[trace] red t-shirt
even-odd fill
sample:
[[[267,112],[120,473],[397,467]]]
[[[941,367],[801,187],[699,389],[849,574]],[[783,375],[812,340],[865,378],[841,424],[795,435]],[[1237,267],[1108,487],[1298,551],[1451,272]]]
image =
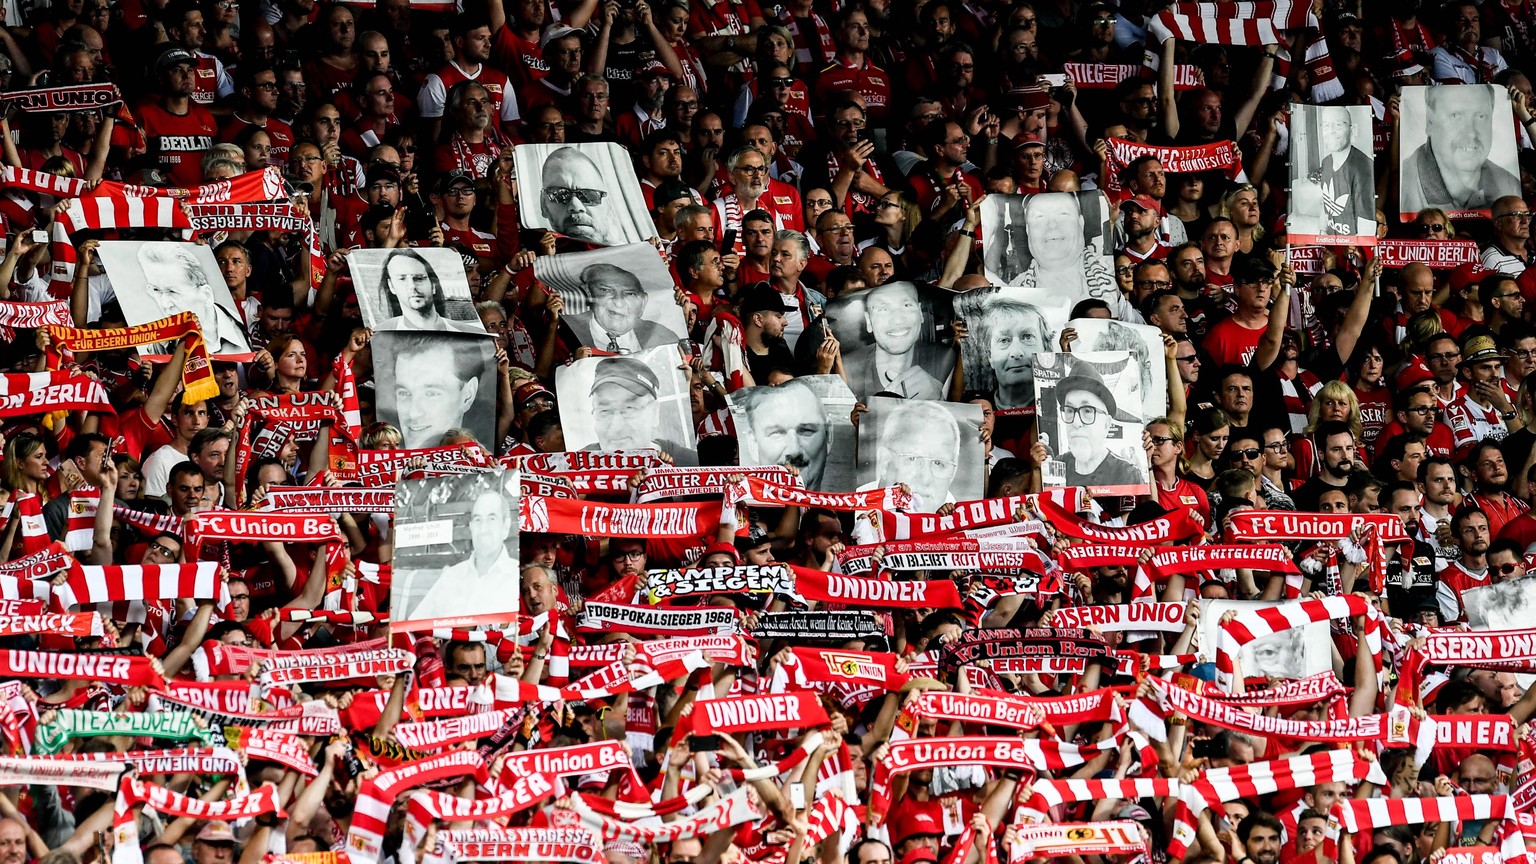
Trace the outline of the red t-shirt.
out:
[[[548,68],[537,41],[529,41],[516,34],[509,26],[504,26],[496,32],[493,40],[491,60],[498,69],[509,70],[508,76],[514,86],[520,89],[542,78],[547,73]]]
[[[1202,347],[1209,356],[1213,365],[1218,366],[1229,364],[1246,365],[1252,362],[1258,345],[1266,328],[1250,329],[1241,325],[1234,318],[1228,318],[1213,326],[1204,339]]]
[[[222,143],[233,142],[249,126],[259,125],[268,134],[270,141],[270,148],[269,164],[282,166],[288,162],[289,154],[295,140],[292,128],[287,124],[274,118],[267,118],[263,124],[256,124],[235,114],[225,122],[218,136],[218,141]]]
[[[815,83],[815,97],[820,104],[827,105],[833,93],[842,90],[855,90],[864,98],[869,123],[873,125],[884,121],[891,98],[890,78],[886,71],[866,60],[861,67],[850,67],[841,62],[835,62],[821,71]]]
[[[154,101],[141,104],[138,114],[148,143],[149,152],[158,156],[175,185],[191,188],[202,183],[201,159],[214,143],[217,125],[211,112],[196,103],[190,103],[186,114],[175,115]]]
[[[1197,514],[1202,525],[1209,526],[1211,517],[1209,499],[1204,489],[1185,478],[1180,477],[1176,482],[1172,489],[1164,489],[1160,483],[1157,484],[1157,504],[1170,511],[1192,510]]]

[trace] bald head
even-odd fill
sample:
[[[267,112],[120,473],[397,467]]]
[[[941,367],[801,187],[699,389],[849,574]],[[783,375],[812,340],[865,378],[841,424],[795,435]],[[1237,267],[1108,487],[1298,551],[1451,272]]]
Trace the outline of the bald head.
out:
[[[1055,192],[1076,192],[1081,191],[1081,185],[1079,177],[1075,172],[1068,169],[1064,169],[1053,174],[1047,185],[1048,191]]]

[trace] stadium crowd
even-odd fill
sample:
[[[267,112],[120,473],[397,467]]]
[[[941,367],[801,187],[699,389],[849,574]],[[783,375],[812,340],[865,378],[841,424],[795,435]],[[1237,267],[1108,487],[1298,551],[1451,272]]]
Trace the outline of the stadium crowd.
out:
[[[3,379],[0,478],[0,864],[330,864],[464,860],[640,864],[990,864],[1052,858],[1235,864],[1522,864],[1536,822],[1536,625],[1522,616],[1536,544],[1536,115],[1536,4],[1532,0],[1179,3],[1091,0],[375,0],[25,0],[7,4],[0,40]],[[923,298],[988,290],[986,198],[1066,192],[1102,202],[1114,284],[1069,314],[1157,328],[1168,385],[1164,410],[1137,428],[1152,483],[1138,496],[1046,482],[1046,464],[1074,446],[1037,432],[1030,378],[968,385],[960,359],[976,321],[928,328],[941,368],[927,391],[869,365],[868,388],[843,356],[894,308],[834,329],[825,309],[892,283],[921,283]],[[529,228],[526,214],[602,203],[611,179],[518,175],[522,146],[607,143],[628,153],[687,332],[678,333],[695,441],[612,453],[566,448],[567,429],[604,386],[657,395],[648,367],[611,366],[580,392],[557,384],[557,371],[629,349],[542,280],[549,258],[594,248],[576,232]],[[742,406],[816,375],[844,376],[858,395],[856,426],[872,393],[980,405],[984,480],[971,500],[910,498],[911,486],[804,491],[796,478],[850,453],[783,449],[785,473],[741,461],[736,431]],[[396,363],[365,324],[358,249],[453,249],[480,324],[495,339],[494,393],[430,393],[408,424],[404,386],[455,363]],[[454,548],[477,547],[459,572],[517,587],[520,610],[478,627],[391,627],[396,551],[431,541],[395,530],[395,481],[518,468],[522,512],[466,501]],[[1375,157],[1339,246],[1288,237],[1301,105],[1363,105],[1371,127],[1354,130]],[[233,306],[184,299],[151,324],[131,307],[178,262],[143,254],[132,280],[106,258],[119,240],[173,241],[211,253]],[[692,504],[697,531],[603,529],[594,514],[643,514],[658,501]],[[1402,89],[1428,86],[1429,136],[1445,166],[1406,158],[1427,120],[1404,121]],[[1439,115],[1435,93],[1483,85],[1498,98],[1478,116]],[[1515,141],[1513,154],[1475,142],[1468,186],[1453,154],[1482,124]],[[401,329],[450,329],[439,307],[400,311]],[[629,501],[661,476],[710,488]],[[1471,206],[1404,209],[1412,185]],[[1025,351],[1071,353],[1073,330]]]

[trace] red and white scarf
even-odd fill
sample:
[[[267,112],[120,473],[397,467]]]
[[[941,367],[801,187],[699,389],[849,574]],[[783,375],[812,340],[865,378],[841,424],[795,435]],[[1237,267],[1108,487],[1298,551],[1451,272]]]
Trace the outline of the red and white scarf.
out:
[[[489,779],[487,766],[483,758],[474,750],[455,750],[431,758],[410,762],[363,780],[359,786],[346,841],[346,849],[354,864],[376,864],[382,853],[383,840],[392,807],[399,795],[413,788],[441,780],[473,776],[482,785]]]
[[[150,602],[181,599],[216,600],[221,609],[229,605],[228,587],[219,576],[219,563],[210,561],[180,564],[82,566],[61,585],[54,588],[52,599],[54,607],[60,611],[69,611],[72,607],[126,601]]]
[[[17,329],[32,329],[49,325],[74,326],[69,303],[66,299],[43,302],[32,302],[0,301],[0,338],[11,340],[15,339]]]
[[[955,584],[947,581],[897,580],[848,576],[791,565],[795,578],[794,591],[802,600],[843,604],[855,607],[908,608],[913,609],[962,608],[962,602]]]
[[[144,782],[132,777],[123,777],[119,787],[113,817],[114,850],[111,864],[142,864],[143,858],[138,835],[137,818],[132,809],[146,803],[161,815],[203,821],[231,821],[249,819],[266,814],[274,814],[281,818],[288,816],[281,805],[277,787],[269,782],[250,794],[222,801],[206,801],[180,794],[164,787]]]
[[[525,532],[567,534],[586,536],[665,538],[693,541],[717,533],[722,511],[718,503],[617,504],[526,496],[521,498],[520,529]]]

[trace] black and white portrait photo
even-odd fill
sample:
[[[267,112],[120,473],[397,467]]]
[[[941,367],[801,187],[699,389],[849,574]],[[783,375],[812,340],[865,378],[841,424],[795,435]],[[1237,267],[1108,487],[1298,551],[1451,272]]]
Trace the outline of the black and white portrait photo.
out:
[[[619,144],[594,142],[574,144],[519,144],[514,150],[522,228],[546,228],[571,239],[602,246],[615,246],[643,242],[658,234],[646,204],[630,156]]]
[[[1317,622],[1264,636],[1242,645],[1237,657],[1239,673],[1245,678],[1270,677],[1286,679],[1299,679],[1332,669],[1331,639],[1328,622]],[[1221,617],[1228,611],[1242,612],[1282,605],[1278,602],[1262,601],[1203,600],[1197,635],[1197,652],[1201,662],[1216,662],[1218,629]]]
[[[979,436],[984,414],[979,404],[874,397],[868,404],[870,409],[860,419],[857,473],[860,490],[907,484],[914,496],[912,512],[933,512],[947,503],[982,498],[985,485],[984,448]]]
[[[1369,105],[1323,106],[1299,104],[1292,109],[1290,125],[1290,169],[1291,189],[1287,227],[1288,236],[1292,243],[1351,244],[1374,245],[1377,231],[1376,219],[1372,113]]]
[[[682,366],[680,350],[674,345],[658,347],[635,355],[582,358],[556,370],[557,398],[567,451],[607,451],[657,449],[671,456],[677,466],[697,465],[696,439],[689,400],[689,376]]]
[[[391,625],[397,631],[511,622],[520,608],[518,517],[520,490],[518,471],[500,470],[399,481],[395,488],[395,548],[391,595]]]
[[[1042,469],[1044,486],[1087,486],[1096,494],[1146,494],[1150,483],[1150,467],[1141,441],[1145,422],[1141,401],[1132,389],[1139,373],[1130,368],[1133,356],[1127,351],[1080,352],[1068,353],[1043,353],[1036,355],[1034,371],[1040,439],[1051,455]]]
[[[482,334],[486,332],[474,307],[462,259],[454,249],[436,247],[399,247],[391,249],[356,249],[348,252],[348,264],[364,324],[378,332],[397,330],[449,331]]]
[[[1150,325],[1130,324],[1110,319],[1086,318],[1070,320],[1066,326],[1076,331],[1076,339],[1070,344],[1073,352],[1128,352],[1131,358],[1124,364],[1100,367],[1101,377],[1112,392],[1126,394],[1126,406],[1141,406],[1135,412],[1147,419],[1162,415],[1167,405],[1167,367],[1160,329]]]
[[[855,395],[865,403],[876,393],[894,393],[910,399],[942,399],[954,369],[956,355],[951,329],[953,313],[949,292],[925,284],[898,281],[848,294],[829,301],[825,309],[826,321],[840,341],[848,382]],[[819,341],[801,340],[813,350]]]
[[[1001,414],[1026,413],[1033,410],[1035,395],[1033,367],[1035,353],[1056,349],[1058,336],[1071,310],[1041,290],[1016,287],[984,287],[960,293],[953,300],[955,318],[965,323],[967,335],[960,343],[966,389],[992,394],[994,409]]]
[[[850,416],[856,400],[846,383],[837,375],[800,376],[777,386],[758,386],[735,391],[728,396],[739,443],[741,466],[783,465],[798,467],[803,485],[814,491],[837,492],[855,490],[853,459],[857,437]]]
[[[1536,576],[1528,576],[1469,589],[1461,593],[1461,600],[1466,620],[1472,630],[1499,630],[1528,628],[1536,611]]]
[[[630,354],[665,345],[676,345],[687,331],[682,309],[676,303],[674,282],[659,251],[647,242],[536,258],[534,276],[549,290],[559,293],[565,306],[560,317],[561,333],[572,347],[585,346],[615,354]]]
[[[1407,222],[1423,209],[1441,209],[1454,219],[1489,214],[1493,202],[1501,197],[1521,193],[1511,106],[1506,89],[1493,85],[1466,85],[1458,86],[1409,86],[1401,89],[1400,216]]]
[[[494,451],[497,373],[494,338],[488,334],[400,330],[376,332],[372,342],[374,364],[376,409],[379,419],[400,429],[404,449],[428,448],[440,445],[445,434],[454,430],[466,430],[483,446]]]
[[[1114,277],[1112,259],[1109,250],[1109,217],[1102,193],[1095,190],[1075,193],[1043,193],[1031,195],[988,195],[981,203],[984,273],[993,284],[1039,288],[1064,299],[1069,308],[1084,299],[1095,298],[1107,302],[1119,318],[1130,320],[1128,304],[1123,300]]]
[[[96,250],[129,325],[147,324],[186,311],[191,311],[198,320],[210,353],[217,355],[248,355],[251,351],[244,326],[210,247],[188,242],[166,241],[102,241]],[[169,347],[152,345],[140,347],[140,354],[171,353]]]

